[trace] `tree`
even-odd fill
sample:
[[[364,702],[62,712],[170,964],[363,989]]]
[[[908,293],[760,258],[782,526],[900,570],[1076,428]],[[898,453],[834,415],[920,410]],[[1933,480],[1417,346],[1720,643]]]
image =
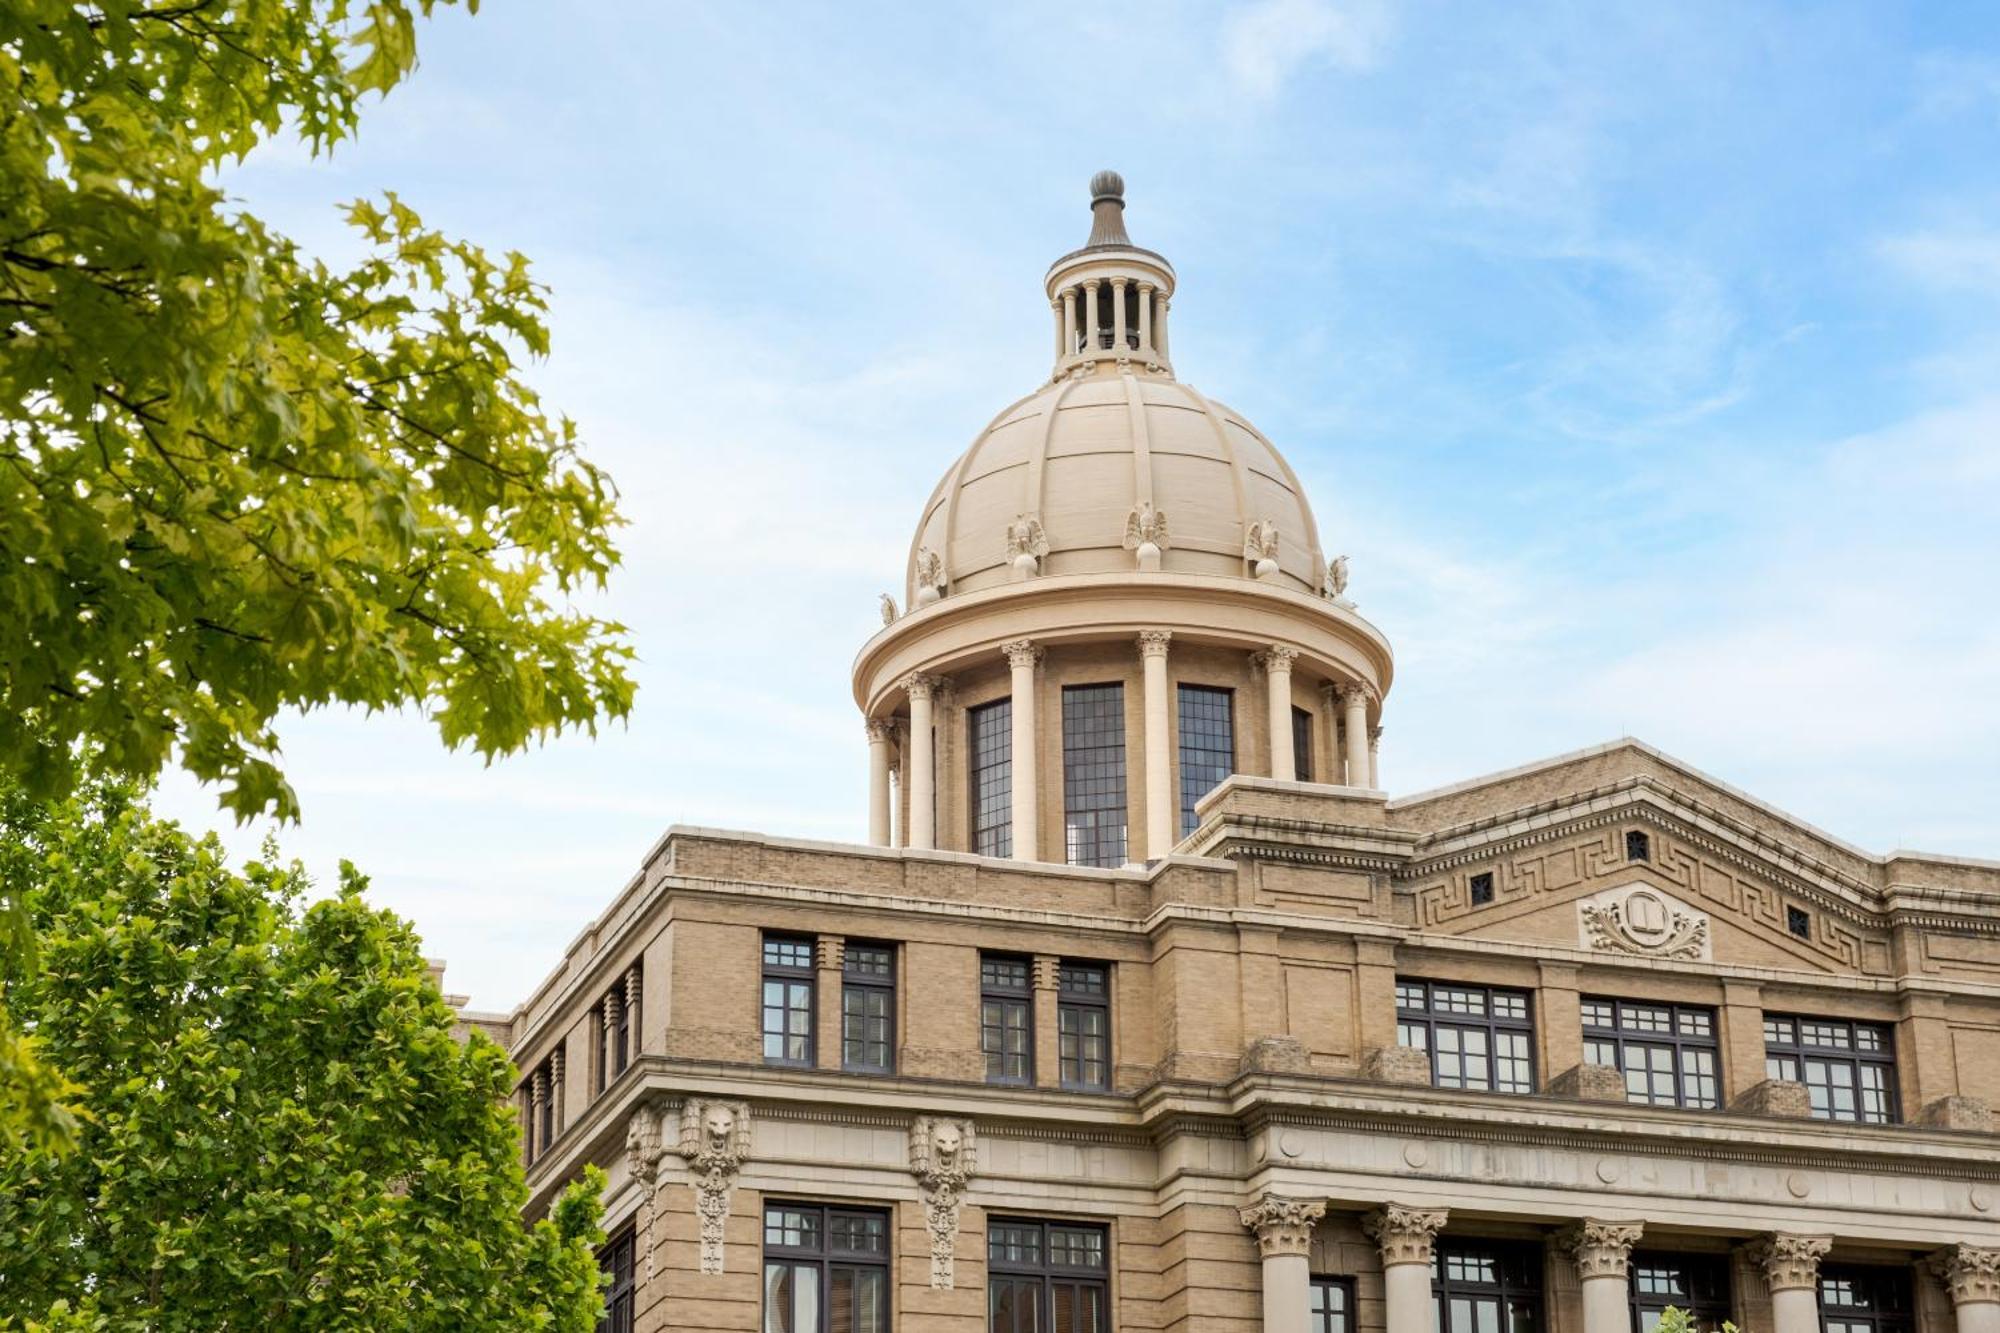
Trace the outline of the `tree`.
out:
[[[573,1187],[549,1218],[528,1227],[516,1121],[503,1100],[514,1076],[504,1052],[478,1032],[460,1041],[409,925],[361,901],[362,878],[345,865],[339,895],[307,907],[304,872],[270,861],[232,872],[214,835],[197,839],[150,815],[129,785],[94,785],[55,805],[12,794],[0,809],[7,881],[31,880],[25,901],[41,939],[42,966],[8,979],[9,998],[58,1068],[93,1071],[78,1152],[0,1159],[0,1321],[107,1330],[590,1330],[599,1314],[597,1171]]]

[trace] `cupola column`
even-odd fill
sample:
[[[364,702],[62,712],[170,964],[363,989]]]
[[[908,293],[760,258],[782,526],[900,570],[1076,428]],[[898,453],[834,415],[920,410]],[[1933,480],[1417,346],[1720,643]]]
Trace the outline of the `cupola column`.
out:
[[[1152,315],[1155,287],[1153,283],[1141,282],[1137,286],[1138,296],[1138,334],[1141,351],[1150,355],[1153,351],[1153,322]]]
[[[1333,785],[1346,785],[1344,756],[1340,742],[1340,702],[1339,687],[1328,681],[1320,687],[1321,713],[1324,720],[1328,769],[1326,780]]]
[[[1065,354],[1064,335],[1064,322],[1062,304],[1060,300],[1051,298],[1053,332],[1056,359],[1060,361]]]
[[[1274,644],[1270,649],[1256,656],[1266,675],[1268,711],[1269,751],[1268,773],[1272,778],[1283,781],[1296,780],[1295,754],[1292,743],[1291,712],[1291,671],[1298,650]]]
[[[938,678],[918,673],[906,677],[902,683],[908,694],[910,713],[909,764],[910,781],[908,845],[914,849],[935,849],[935,797],[933,705]]]
[[[1066,357],[1076,354],[1078,347],[1076,323],[1076,287],[1065,287],[1061,294],[1063,317],[1063,346],[1058,357]]]
[[[1122,355],[1127,349],[1127,307],[1126,296],[1128,280],[1122,277],[1112,277],[1111,282],[1113,298],[1113,324],[1114,334],[1113,347]]]
[[[1138,636],[1143,669],[1145,770],[1146,858],[1162,858],[1176,842],[1169,726],[1169,694],[1167,659],[1172,631],[1148,629]]]
[[[1093,279],[1084,284],[1086,301],[1086,347],[1091,350],[1096,350],[1099,345],[1099,291],[1102,281]]]
[[[1163,290],[1156,297],[1157,304],[1154,332],[1158,355],[1164,359],[1169,357],[1168,326],[1169,298]]]
[[[869,836],[872,845],[889,847],[891,834],[890,751],[894,722],[888,719],[869,719],[866,725],[870,764],[869,791]]]
[[[1367,717],[1368,695],[1364,687],[1352,684],[1341,691],[1346,747],[1346,781],[1349,786],[1361,786],[1367,781],[1369,769],[1368,730]]]
[[[1368,763],[1369,787],[1374,790],[1381,790],[1379,759],[1380,742],[1384,729],[1378,725],[1369,729],[1368,738]]]
[[[1036,669],[1044,654],[1033,642],[1026,639],[1003,644],[1011,671],[1011,753],[1010,760],[1012,857],[1019,860],[1037,861],[1039,829],[1036,700]]]

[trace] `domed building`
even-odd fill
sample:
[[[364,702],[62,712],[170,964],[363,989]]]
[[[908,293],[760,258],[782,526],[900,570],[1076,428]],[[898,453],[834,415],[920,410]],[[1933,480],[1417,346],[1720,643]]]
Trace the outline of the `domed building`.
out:
[[[607,1172],[606,1330],[796,1333],[1651,1333],[1674,1308],[1705,1333],[1731,1320],[1754,1333],[2000,1333],[2000,863],[1860,850],[1630,738],[1420,794],[1383,792],[1377,742],[1394,671],[1389,642],[1346,598],[1346,574],[1284,455],[1240,413],[1180,380],[1169,349],[1174,268],[1128,238],[1120,179],[1093,179],[1091,233],[1045,275],[1053,351],[1049,381],[999,412],[947,469],[916,520],[902,586],[852,670],[869,750],[868,846],[676,826],[513,1014],[465,1014],[513,1053],[533,1216],[592,1163]]]

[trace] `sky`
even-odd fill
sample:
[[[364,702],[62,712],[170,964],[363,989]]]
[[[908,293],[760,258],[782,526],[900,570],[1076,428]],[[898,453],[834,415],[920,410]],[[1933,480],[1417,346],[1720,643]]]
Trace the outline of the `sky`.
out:
[[[1471,4],[1261,0],[1236,5],[488,3],[422,24],[419,67],[329,159],[274,141],[225,178],[242,205],[332,261],[359,253],[335,207],[392,189],[444,232],[529,255],[552,294],[553,353],[528,374],[620,486],[624,565],[594,609],[630,626],[640,689],[631,721],[494,763],[445,751],[423,716],[313,712],[279,728],[304,819],[276,834],[330,886],[341,857],[373,876],[372,899],[414,919],[453,990],[500,1011],[525,998],[676,822],[855,842],[865,837],[866,745],[848,676],[932,486],[995,411],[1047,378],[1046,264],[1088,234],[1088,177],[1107,166],[1126,177],[1130,234],[1175,263],[1174,348],[1179,377],[1249,415],[1300,473],[1328,549],[1351,554],[1353,596],[1398,654],[1383,737],[1383,785],[1402,795],[1632,734],[1857,845],[2000,858],[2000,28],[1990,4]],[[209,792],[170,776],[160,806],[249,854],[270,829],[230,826]]]

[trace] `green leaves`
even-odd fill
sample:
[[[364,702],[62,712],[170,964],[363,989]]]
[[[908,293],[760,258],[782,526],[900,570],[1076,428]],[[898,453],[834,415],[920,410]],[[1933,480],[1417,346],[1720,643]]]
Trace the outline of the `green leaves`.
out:
[[[0,1324],[117,1330],[590,1330],[597,1316],[598,1173],[588,1173],[540,1224],[521,1223],[525,1193],[515,1120],[503,1100],[516,1077],[501,1050],[475,1032],[461,1042],[408,923],[366,906],[361,878],[346,867],[339,896],[304,907],[310,888],[298,866],[267,863],[232,873],[215,838],[195,839],[149,815],[126,789],[96,787],[53,807],[11,792],[0,800],[0,846],[11,848],[0,882],[22,892],[42,940],[42,965],[10,982],[9,996],[43,1042],[46,1062],[87,1078],[79,1149],[61,1158],[0,1152]]]

